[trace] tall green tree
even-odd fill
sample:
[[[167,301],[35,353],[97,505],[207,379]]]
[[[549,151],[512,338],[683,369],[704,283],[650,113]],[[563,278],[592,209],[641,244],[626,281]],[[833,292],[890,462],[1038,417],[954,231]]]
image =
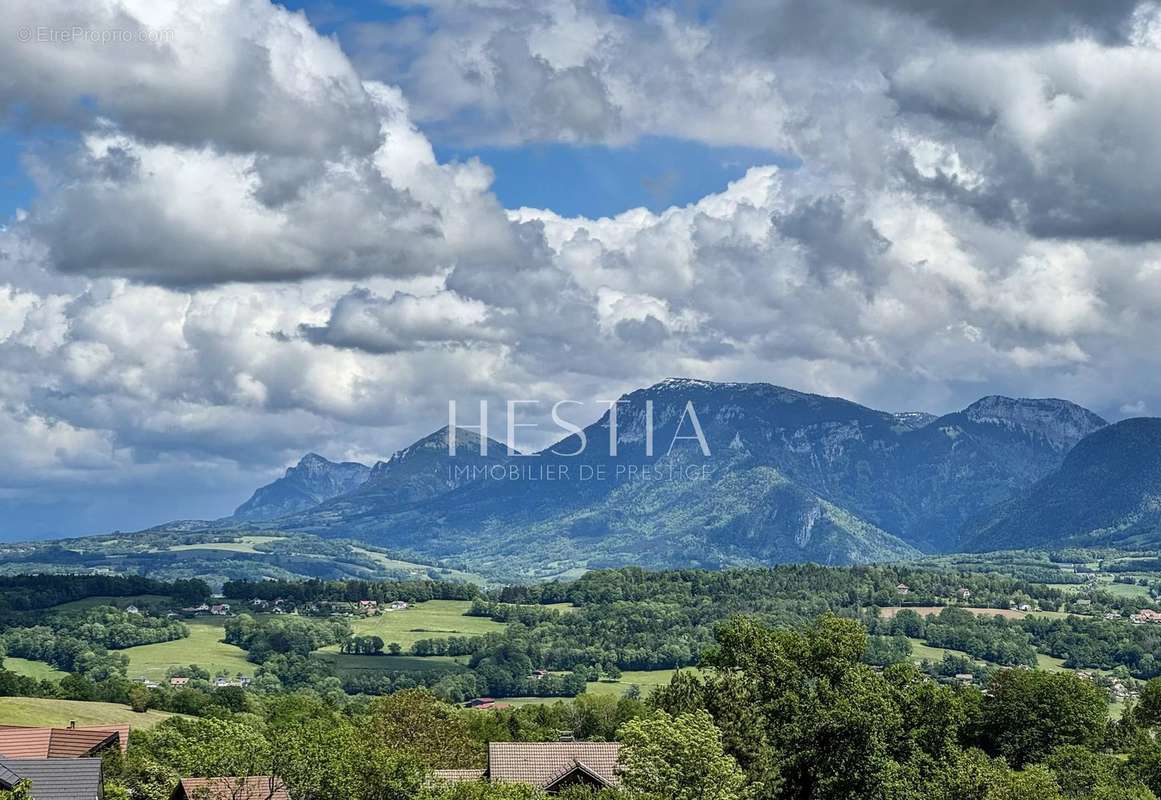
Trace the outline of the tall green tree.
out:
[[[1050,672],[1035,670],[1005,670],[994,676],[982,704],[979,737],[980,745],[993,754],[1001,756],[1017,768],[1044,758],[1055,749],[1063,745],[1095,746],[1100,742],[1108,723],[1107,700],[1103,690],[1069,672]]]
[[[724,752],[721,734],[707,712],[699,711],[674,717],[663,711],[658,711],[652,717],[635,719],[623,725],[619,733],[623,744],[619,759],[624,787],[644,800],[740,800],[746,777],[733,758]]]

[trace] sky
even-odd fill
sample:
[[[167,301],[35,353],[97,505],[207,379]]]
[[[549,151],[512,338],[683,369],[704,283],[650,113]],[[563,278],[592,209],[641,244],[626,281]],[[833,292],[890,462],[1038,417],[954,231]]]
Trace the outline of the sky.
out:
[[[308,451],[371,463],[446,423],[448,402],[540,400],[536,420],[558,399],[580,400],[593,420],[603,400],[671,376],[772,383],[851,399],[882,410],[954,411],[987,394],[1069,398],[1111,419],[1161,413],[1161,106],[1161,6],[1154,2],[889,0],[622,0],[435,0],[401,3],[133,0],[0,0],[0,402],[0,538],[21,539],[140,528],[172,519],[221,517]]]

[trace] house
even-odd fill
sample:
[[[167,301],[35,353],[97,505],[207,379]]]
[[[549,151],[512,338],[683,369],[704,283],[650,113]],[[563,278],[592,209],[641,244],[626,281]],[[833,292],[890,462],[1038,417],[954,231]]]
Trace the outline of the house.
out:
[[[214,681],[214,686],[218,688],[231,687],[247,687],[250,683],[250,679],[243,676],[239,676],[233,679],[222,676],[218,676]]]
[[[260,598],[255,598],[251,600],[251,606],[255,608],[264,609],[269,607],[269,603],[265,600]]]
[[[378,611],[378,605],[377,601],[371,600],[360,600],[358,603],[358,610],[365,614],[371,614]]]
[[[963,600],[969,600],[972,594],[970,590],[965,587],[961,587],[957,592],[957,596]]]
[[[539,680],[545,677],[549,674],[547,670],[542,668],[540,668],[532,671],[529,677],[534,680]]]
[[[224,616],[230,613],[230,604],[216,604],[211,606],[209,610],[211,615]]]
[[[1122,615],[1119,611],[1113,610],[1104,614],[1104,619],[1108,621],[1118,620],[1122,618]]]
[[[487,697],[481,698],[475,698],[469,701],[465,705],[466,708],[478,710],[500,710],[510,708],[512,704],[499,702],[493,698]]]
[[[972,683],[974,679],[974,675],[971,673],[957,673],[954,677],[955,682],[962,685],[967,685]]]
[[[170,686],[177,688],[186,686],[189,682],[191,678],[180,676],[170,677],[169,682]]]
[[[404,610],[408,608],[408,603],[404,601],[395,601],[390,604],[389,608],[393,611],[399,611]]]
[[[905,595],[909,593],[910,589],[907,585],[903,583],[899,583],[896,587],[897,594]]]
[[[617,760],[620,744],[604,742],[491,742],[488,749],[488,767],[484,770],[436,770],[436,779],[447,782],[485,780],[497,783],[530,784],[552,795],[572,786],[584,786],[596,789],[616,787],[620,783],[617,771]]]
[[[48,759],[81,758],[99,755],[106,750],[118,748],[123,752],[127,749],[130,725],[81,726],[71,723],[66,727],[39,727],[0,725],[0,757],[14,759]]]
[[[273,776],[250,776],[242,777],[189,778],[182,779],[171,795],[169,800],[290,800],[290,796],[281,779]]]
[[[138,615],[141,613],[137,606],[131,604],[125,608],[126,613]]]
[[[9,791],[25,781],[29,787],[32,800],[99,800],[102,796],[102,760],[98,758],[0,758],[0,790]]]

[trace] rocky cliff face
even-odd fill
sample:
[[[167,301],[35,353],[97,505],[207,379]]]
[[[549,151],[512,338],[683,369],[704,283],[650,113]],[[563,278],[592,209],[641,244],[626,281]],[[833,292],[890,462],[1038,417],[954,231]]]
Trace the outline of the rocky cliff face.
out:
[[[988,396],[979,400],[964,410],[963,414],[968,419],[977,423],[995,425],[1040,436],[1056,451],[1065,452],[1086,436],[1107,424],[1102,418],[1078,405],[1060,399],[1015,399],[999,396]]]

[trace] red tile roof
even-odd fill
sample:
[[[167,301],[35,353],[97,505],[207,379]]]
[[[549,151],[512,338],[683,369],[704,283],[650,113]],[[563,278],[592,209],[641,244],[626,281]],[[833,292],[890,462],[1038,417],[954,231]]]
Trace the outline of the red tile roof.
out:
[[[188,778],[182,780],[171,796],[171,800],[290,800],[290,796],[279,778],[268,776]]]
[[[124,752],[127,746],[130,725],[98,726],[80,726],[64,728],[33,727],[0,725],[0,755],[12,758],[71,758],[91,756],[108,747],[117,746]]]
[[[553,742],[541,743],[493,742],[489,745],[489,759],[488,776],[495,783],[525,783],[544,788],[551,787],[573,772],[578,770],[611,787],[619,783],[616,767],[620,743],[588,742]]]

